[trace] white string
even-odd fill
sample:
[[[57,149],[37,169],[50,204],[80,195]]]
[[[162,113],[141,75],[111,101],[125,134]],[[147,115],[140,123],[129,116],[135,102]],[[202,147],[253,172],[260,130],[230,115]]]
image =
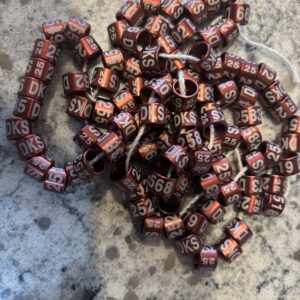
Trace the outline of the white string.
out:
[[[86,93],[87,98],[94,103],[96,102],[98,94],[99,94],[100,89],[98,86],[96,89],[95,87],[95,91],[94,89],[92,96],[90,93]]]
[[[167,176],[169,178],[170,178],[174,169],[174,167],[175,166],[171,165],[168,171]]]
[[[172,54],[160,53],[160,55],[159,56],[163,58],[174,60],[179,59],[181,60],[185,60],[193,62],[199,62],[199,59],[191,55],[183,54]]]
[[[289,70],[292,74],[293,79],[293,83],[298,84],[300,83],[300,79],[299,76],[293,67],[291,63],[283,54],[276,50],[270,47],[260,43],[254,41],[250,39],[242,33],[241,26],[240,29],[240,35],[238,35],[247,42],[247,43],[256,47],[258,47],[265,50],[265,51],[273,53],[273,54],[282,59],[289,69]]]
[[[210,138],[208,148],[210,151],[213,148],[215,139],[215,129],[213,124],[212,123],[209,127],[210,131]]]
[[[201,193],[197,195],[193,198],[187,203],[186,204],[181,210],[179,213],[180,216],[182,216],[186,213],[188,209],[192,207],[203,195],[203,193]]]
[[[105,156],[105,153],[104,152],[100,152],[99,154],[92,159],[89,163],[90,166],[92,166],[103,157]]]
[[[125,166],[126,170],[127,173],[129,169],[129,165],[131,157],[140,140],[143,135],[146,128],[146,126],[144,123],[140,128],[138,133],[134,140],[128,153],[127,153]]]
[[[235,150],[236,158],[237,156],[238,167],[240,170],[243,169],[243,165],[240,154],[239,150],[236,148]]]
[[[186,95],[186,88],[185,83],[184,72],[183,70],[179,70],[178,73],[178,78],[179,84],[180,94],[184,96]]]
[[[82,71],[85,72],[87,72],[88,65],[87,61],[83,64],[82,69]]]
[[[236,181],[237,182],[241,177],[245,175],[245,174],[248,169],[248,167],[243,167],[245,168],[241,169],[239,173],[234,177],[234,181]]]

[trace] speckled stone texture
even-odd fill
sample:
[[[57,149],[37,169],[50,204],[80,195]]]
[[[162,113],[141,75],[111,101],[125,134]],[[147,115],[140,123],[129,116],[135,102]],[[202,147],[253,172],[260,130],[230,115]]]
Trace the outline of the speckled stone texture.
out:
[[[59,17],[65,20],[72,15],[86,18],[93,26],[93,34],[104,49],[108,49],[106,26],[114,20],[114,15],[122,1],[118,0],[47,0],[0,0],[0,30],[1,34],[0,49],[0,162],[0,299],[12,299],[16,300],[35,299],[49,300],[56,299],[122,299],[126,300],[149,299],[223,299],[296,299],[300,294],[300,257],[299,184],[293,177],[285,212],[280,218],[244,217],[256,234],[243,248],[245,254],[231,265],[221,261],[216,272],[209,274],[200,274],[194,270],[189,259],[183,259],[175,253],[172,243],[162,241],[160,245],[151,245],[140,241],[133,229],[127,209],[121,193],[108,181],[109,171],[89,185],[74,190],[68,189],[65,195],[61,196],[44,191],[41,185],[23,174],[24,162],[20,160],[13,142],[8,142],[5,137],[4,120],[11,115],[16,98],[19,77],[24,71],[35,39],[42,36],[40,26],[43,21]],[[286,54],[299,73],[300,47],[299,33],[300,15],[300,2],[295,0],[280,0],[266,1],[250,1],[252,10],[251,23],[245,29],[247,36],[266,44]],[[72,141],[72,137],[82,124],[64,114],[67,103],[63,96],[60,77],[63,72],[76,69],[65,52],[60,61],[68,61],[59,66],[43,109],[37,131],[44,135],[51,156],[59,163],[72,159],[79,151]],[[290,95],[299,103],[299,89],[292,83],[284,65],[274,56],[238,41],[229,51],[257,61],[263,60],[278,70],[279,76]],[[269,119],[265,119],[262,129],[265,138],[272,140],[278,132],[279,126],[275,127]],[[233,216],[233,212],[229,210],[224,221],[206,236],[206,240],[211,241],[221,235],[221,226]]]

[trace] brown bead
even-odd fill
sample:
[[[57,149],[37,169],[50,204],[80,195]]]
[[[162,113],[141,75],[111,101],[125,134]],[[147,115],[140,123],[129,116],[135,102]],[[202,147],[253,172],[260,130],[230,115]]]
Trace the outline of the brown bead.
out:
[[[112,132],[108,132],[104,133],[98,138],[96,143],[100,150],[105,153],[106,157],[111,161],[113,162],[118,160],[124,153],[126,149],[124,144],[122,140],[116,133]]]
[[[141,182],[142,178],[142,176],[140,172],[135,166],[131,165],[130,164],[128,172],[125,168],[125,163],[123,162],[119,162],[113,169],[110,177],[113,183],[123,191],[126,193],[133,191],[140,187],[139,186]]]
[[[142,236],[146,238],[152,238],[161,239],[163,234],[164,222],[164,217],[152,216],[151,217],[147,217],[144,221],[144,223],[142,231]]]
[[[99,153],[99,151],[95,151],[94,149],[88,149],[82,154],[77,157],[73,162],[73,167],[74,171],[78,177],[79,178],[88,181],[94,176],[99,176],[104,170],[105,166],[105,162],[104,157],[100,159],[92,165],[91,166],[90,161],[94,159]]]
[[[141,105],[139,110],[140,116],[140,120],[141,124],[144,124],[154,126],[161,126],[165,124],[166,122],[166,109],[164,104],[158,103],[150,103],[148,104],[143,104]]]
[[[264,174],[262,177],[263,184],[262,185],[263,191],[270,194],[273,194],[282,196],[286,193],[288,184],[287,179],[285,176],[278,175],[274,175]]]
[[[189,18],[196,24],[202,23],[207,17],[208,13],[208,7],[204,1],[202,0],[198,0],[194,1],[185,1],[185,3],[183,3],[183,5],[185,9],[185,13],[187,13]]]
[[[128,81],[128,88],[130,92],[134,97],[138,98],[140,97],[141,89],[144,87],[145,83],[145,79],[141,77],[137,77],[135,78],[129,78]]]
[[[82,97],[78,96],[74,96],[71,100],[67,110],[67,113],[72,116],[78,118],[85,120],[87,120],[89,119],[91,114],[94,107],[94,106],[89,99]]]
[[[123,138],[125,142],[126,142],[132,138],[133,136],[137,134],[138,128],[138,127],[134,118],[130,113],[125,112],[121,112],[116,116],[109,120],[108,125],[107,124],[108,130],[113,131]]]
[[[208,83],[200,83],[198,86],[199,90],[197,98],[197,104],[198,102],[202,103],[201,102],[205,103],[210,102],[214,102],[214,89],[212,85]]]
[[[203,136],[207,139],[209,139],[210,135],[210,125],[214,125],[216,138],[223,138],[227,129],[227,123],[226,123],[224,115],[222,111],[217,109],[211,109],[200,115],[199,119],[202,125],[202,132]]]
[[[232,180],[233,181],[231,181],[227,183],[221,184],[220,188],[220,192],[219,197],[221,201],[224,206],[227,206],[232,204],[240,200],[241,194],[240,188],[236,182]]]
[[[14,115],[25,119],[33,120],[33,121],[37,119],[40,113],[41,107],[41,103],[35,100],[36,99],[29,98],[19,97],[15,105],[13,112]]]
[[[139,146],[138,147],[138,152],[143,162],[149,162],[156,158],[159,154],[159,151],[157,146],[155,142],[153,141],[146,141],[148,142],[144,142]]]
[[[269,216],[278,216],[283,212],[285,205],[286,201],[284,197],[279,195],[265,194],[264,197],[265,198],[263,210],[263,214]]]
[[[189,161],[189,156],[186,150],[182,147],[178,145],[172,145],[162,156],[163,160],[168,162],[171,166],[173,166],[179,176],[182,172],[183,172],[187,165]]]
[[[149,175],[148,181],[149,189],[156,195],[167,198],[171,197],[175,189],[176,183],[176,179],[175,177],[167,176],[166,172],[165,171],[165,175],[161,174],[157,171],[154,170],[151,175]]]
[[[46,151],[45,146],[45,145],[40,135],[34,134],[30,134],[18,140],[17,140],[16,144],[17,148],[23,159],[27,160],[28,159],[34,156],[36,156],[41,154]]]
[[[96,146],[96,144],[97,138],[101,136],[101,133],[98,128],[97,128],[93,125],[88,124],[86,125],[80,129],[80,131],[75,135],[73,140],[79,145],[81,149],[85,150],[95,148]]]
[[[218,247],[219,252],[224,259],[228,262],[230,263],[236,259],[236,258],[242,254],[242,249],[234,239],[228,236],[224,239],[220,243]]]
[[[174,22],[178,21],[184,12],[184,9],[182,5],[181,4],[180,0],[164,0],[161,5],[161,13],[167,17],[172,21]]]
[[[62,77],[64,92],[66,95],[79,94],[86,93],[88,90],[90,85],[89,80],[88,74],[86,72],[76,71],[75,72],[65,73]]]
[[[184,72],[184,78],[187,79],[193,80],[197,82],[198,83],[200,82],[201,78],[199,73],[194,71],[190,66],[189,66],[185,68],[183,72]]]
[[[204,73],[203,76],[206,79],[210,81],[211,80],[217,80],[217,81],[222,79],[224,74],[223,62],[221,57],[219,56],[218,55],[216,62],[216,63],[213,68],[213,69],[209,71]]]
[[[159,99],[161,103],[165,103],[165,102],[169,97],[172,91],[173,81],[171,75],[166,75],[166,76],[159,78],[155,79],[148,84],[147,84],[141,89],[141,93],[140,97],[143,103],[147,103],[149,100],[152,94],[154,94],[154,98],[155,97]]]
[[[152,36],[153,39],[159,38],[160,36],[165,34],[168,32],[169,28],[168,22],[161,16],[159,15],[152,15],[150,16],[149,16],[144,27],[144,28],[148,30]]]
[[[56,43],[61,43],[65,41],[66,39],[65,34],[65,30],[63,21],[61,19],[57,19],[52,21],[44,22],[42,25],[43,31],[46,39],[49,40],[53,41]]]
[[[24,76],[25,77],[21,77],[18,91],[18,95],[22,97],[31,98],[32,98],[40,102],[42,102],[43,101],[45,97],[45,93],[47,88],[47,84],[44,82],[40,80],[36,79],[32,77]]]
[[[258,176],[249,175],[245,175],[239,179],[239,187],[242,192],[248,195],[253,195],[262,193],[262,177]]]
[[[261,110],[260,106],[249,106],[244,108],[236,109],[234,115],[236,124],[240,127],[246,127],[258,125],[262,123],[262,119]]]
[[[206,148],[207,147],[203,147],[193,152],[191,160],[192,160],[192,172],[197,173],[195,174],[200,175],[208,171],[211,167],[212,162],[211,161],[212,155],[211,151]]]
[[[236,40],[239,35],[239,29],[235,21],[229,18],[227,18],[222,20],[215,26],[217,26],[220,32],[223,39],[223,43],[224,47],[230,46]]]
[[[149,14],[154,14],[159,12],[160,10],[161,4],[161,0],[141,0],[140,3],[142,10],[143,8],[144,13]]]
[[[243,128],[241,130],[241,148],[248,151],[255,149],[262,141],[262,137],[258,127],[254,126],[249,126],[251,127]]]
[[[58,45],[54,42],[49,40],[37,39],[35,42],[32,54],[32,57],[38,58],[49,61],[50,63],[55,64],[56,64],[60,55],[61,51],[61,50]]]
[[[189,151],[196,151],[202,147],[203,145],[202,139],[199,131],[195,128],[189,129],[183,128],[177,133],[175,139],[176,143],[183,147],[184,148]]]
[[[44,189],[52,192],[63,193],[64,193],[65,189],[67,185],[67,176],[66,171],[62,168],[52,167],[48,170],[44,183]]]
[[[217,62],[217,58],[216,54],[208,42],[202,41],[204,42],[198,42],[193,45],[188,52],[188,54],[193,56],[199,59],[199,62],[192,62],[191,65],[197,71],[202,70],[207,72],[212,70]]]
[[[187,173],[182,173],[177,179],[177,180],[175,188],[175,194],[182,198],[185,193],[186,193],[189,188],[189,174]]]
[[[127,88],[125,88],[123,89],[118,91],[114,96],[112,100],[112,101],[114,104],[119,110],[120,111],[128,112],[130,113],[134,111],[138,108],[138,105],[132,94],[131,94]]]
[[[212,147],[210,149],[211,153],[213,157],[217,156],[222,155],[223,151],[223,140],[220,138],[215,138],[213,141]],[[210,142],[207,140],[205,140],[204,143],[205,146],[208,147]]]
[[[204,0],[205,4],[206,3],[208,7],[208,11],[211,12],[218,12],[221,8],[221,1],[223,0]]]
[[[133,26],[137,26],[141,24],[143,20],[144,16],[144,12],[139,4],[134,2],[135,1],[126,1],[121,7],[116,14],[116,19],[119,20],[124,20]]]
[[[263,154],[259,151],[253,150],[255,151],[253,151],[249,153],[244,156],[243,160],[245,164],[248,168],[248,170],[251,174],[255,175],[259,175],[265,171],[266,163]]]
[[[147,197],[143,197],[141,198],[135,199],[129,202],[129,209],[131,217],[132,217],[133,221],[138,221],[143,220],[147,217],[153,215],[154,210],[153,207],[152,201]]]
[[[93,87],[101,89],[99,90],[104,90],[113,93],[117,92],[117,91],[119,87],[119,78],[117,72],[107,68],[99,67],[95,69],[92,80],[91,85]]]
[[[196,99],[197,101],[198,90],[198,86],[197,82],[194,81],[189,79],[185,79],[184,81],[186,89],[186,94],[184,95],[183,96],[180,92],[180,88],[179,83],[178,81],[174,81],[173,88],[172,107],[173,107],[175,111],[184,111],[191,110],[195,107]]]
[[[209,247],[205,246],[201,248],[200,252],[195,255],[194,258],[193,263],[195,267],[201,271],[212,271],[216,269],[218,262],[218,253],[216,249],[212,247]]]
[[[84,20],[75,17],[71,17],[68,21],[65,28],[65,34],[68,41],[72,44],[77,44],[81,38],[88,35],[90,31],[91,27],[91,25]]]
[[[164,152],[165,151],[171,146],[173,141],[173,137],[169,130],[166,129],[157,137],[156,142],[157,146],[159,150]]]
[[[109,120],[113,117],[114,113],[114,108],[115,108],[113,103],[100,98],[101,99],[97,99],[96,103],[95,103],[91,117],[91,121],[95,122],[96,124],[103,125],[101,124],[106,125],[108,121]]]
[[[287,96],[276,106],[270,110],[269,111],[273,117],[275,121],[275,122],[279,123],[292,116],[297,112],[298,108],[294,101],[288,96]]]
[[[212,168],[215,174],[221,182],[228,181],[230,180],[233,175],[233,171],[232,166],[230,161],[226,156],[222,155],[218,156],[217,156],[212,159]]]
[[[153,75],[154,74],[159,74],[165,72],[167,67],[167,60],[164,58],[160,57],[160,53],[165,53],[164,49],[158,46],[153,46],[151,47],[147,47],[142,50],[140,54],[140,67],[142,72],[146,74],[151,74],[152,77]]]
[[[242,60],[242,62],[239,75],[239,82],[243,84],[250,85],[254,84],[255,81],[258,75],[258,71],[259,67],[256,63],[250,62],[251,61]]]
[[[219,222],[223,217],[226,212],[225,208],[221,205],[218,201],[211,199],[200,205],[199,210],[203,213],[210,223],[215,224]]]
[[[30,176],[38,181],[42,181],[50,168],[52,167],[54,163],[52,159],[51,159],[46,156],[35,156],[27,160],[24,170],[24,173]]]
[[[125,62],[125,57],[122,52],[120,48],[117,48],[113,49],[106,51],[103,52],[102,55],[103,64],[105,67],[117,72],[121,72],[124,70]]]
[[[168,216],[164,217],[164,229],[167,239],[174,239],[182,236],[185,232],[185,228],[182,220],[181,217],[177,216],[178,215],[174,215],[172,216]]]
[[[199,236],[204,233],[207,227],[208,223],[208,222],[205,216],[194,211],[192,211],[184,221],[184,222],[186,229],[195,234]]]
[[[262,63],[258,65],[258,72],[257,77],[254,83],[255,87],[259,89],[264,89],[270,86],[276,79],[277,73],[275,73],[277,72],[267,65],[263,63]]]
[[[291,116],[287,121],[287,123],[285,127],[284,132],[293,133],[295,133],[300,134],[300,116]]]
[[[242,61],[241,57],[231,54],[227,53],[223,53],[222,56],[224,73],[223,73],[226,78],[233,79],[239,76],[242,66]]]
[[[279,81],[275,81],[275,82],[262,91],[264,97],[263,104],[267,107],[273,107],[279,104],[287,95],[287,94],[283,87]]]
[[[240,90],[240,93],[238,98],[234,105],[236,105],[243,108],[253,106],[256,104],[258,98],[258,94],[256,91],[256,90],[249,86],[245,85],[243,85]]]
[[[140,62],[137,58],[133,57],[130,57],[130,58],[126,60],[124,69],[122,74],[124,78],[128,80],[131,79],[135,79],[136,77],[140,77],[143,75],[140,66]]]
[[[169,35],[160,35],[156,41],[155,40],[155,44],[156,44],[164,49],[167,54],[171,54],[172,53],[177,49],[177,45],[173,38]]]
[[[121,44],[121,38],[125,29],[129,26],[127,22],[122,20],[120,20],[109,25],[107,28],[110,40],[112,46],[120,46]]]
[[[141,181],[138,188],[130,193],[127,198],[128,198],[129,201],[132,201],[150,196],[150,191],[148,185],[148,180],[146,177],[142,177]]]
[[[259,150],[263,155],[265,159],[265,161],[268,166],[272,166],[277,165],[280,160],[282,156],[283,151],[279,145],[273,143],[267,142],[269,141],[265,141],[259,146]]]
[[[217,98],[221,103],[221,105],[229,105],[235,102],[237,98],[239,93],[238,88],[236,84],[233,80],[231,80],[220,84],[216,86],[216,92]]]
[[[240,128],[234,125],[230,124],[228,124],[227,130],[223,138],[223,146],[226,148],[232,149],[233,150],[237,148],[240,142],[241,135],[241,131]]]
[[[78,175],[74,170],[73,162],[70,162],[72,163],[68,163],[65,167],[65,170],[67,175],[67,179],[68,185],[72,186],[73,187],[86,184],[90,182],[91,181],[91,177],[87,179],[83,179],[78,177]]]
[[[144,28],[136,27],[127,27],[124,31],[121,40],[121,45],[125,50],[136,53],[140,53],[142,50],[151,45],[151,36],[149,31]]]
[[[90,61],[100,56],[102,52],[102,49],[92,36],[85,36],[79,40],[79,42],[75,47],[73,51],[73,52],[78,63],[82,64],[85,62]]]
[[[281,138],[281,142],[283,151],[300,153],[300,134],[290,133],[285,133]]]
[[[289,152],[291,153],[284,153],[279,163],[279,167],[280,173],[281,174],[285,176],[289,176],[294,175],[299,173],[300,169],[300,162],[298,157],[296,153]]]
[[[225,230],[229,235],[232,238],[241,246],[244,244],[252,237],[253,233],[252,231],[246,223],[242,220],[236,217],[230,223],[226,225]]]
[[[54,65],[48,61],[42,59],[36,58],[30,58],[26,69],[25,76],[33,77],[34,78],[42,81],[48,84],[50,83],[53,77],[54,71]]]
[[[242,194],[241,200],[236,204],[236,207],[240,210],[250,215],[257,215],[261,214],[264,203],[264,201],[261,195],[252,195]]]
[[[7,119],[6,120],[6,135],[7,139],[12,140],[16,140],[24,137],[32,133],[32,128],[31,123],[29,120],[18,117],[11,117]]]
[[[232,3],[226,10],[225,14],[226,18],[230,18],[231,19],[237,23],[244,25],[248,24],[250,16],[250,6],[249,4],[241,3]]]
[[[176,248],[180,254],[186,256],[195,254],[201,250],[202,246],[201,240],[200,239],[197,235],[193,234],[186,236],[176,241]]]
[[[171,31],[171,35],[176,42],[176,43],[180,45],[184,43],[188,40],[192,38],[196,33],[196,28],[195,26],[191,20],[187,18],[183,18],[183,19],[179,21]]]
[[[216,49],[223,47],[224,42],[220,30],[217,26],[209,26],[205,28],[197,33],[201,40],[209,44],[211,48]]]
[[[178,213],[181,205],[182,199],[182,198],[174,193],[171,197],[165,198],[160,197],[156,197],[156,201],[157,207],[160,213],[164,215],[174,215]]]

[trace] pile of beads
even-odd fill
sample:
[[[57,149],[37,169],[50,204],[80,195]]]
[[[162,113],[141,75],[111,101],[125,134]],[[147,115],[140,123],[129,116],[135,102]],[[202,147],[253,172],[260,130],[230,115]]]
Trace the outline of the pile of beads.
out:
[[[114,165],[111,174],[111,180],[126,194],[133,222],[140,224],[141,234],[146,238],[161,239],[164,233],[167,239],[175,239],[177,251],[183,255],[194,255],[194,265],[201,270],[212,270],[216,268],[219,254],[227,261],[231,262],[242,253],[241,247],[252,235],[252,231],[243,220],[236,218],[226,226],[224,238],[215,245],[208,247],[203,244],[201,237],[206,230],[208,223],[215,224],[221,220],[226,212],[226,206],[235,205],[236,209],[251,215],[262,214],[269,216],[278,216],[284,210],[287,176],[299,173],[298,155],[300,148],[300,117],[295,115],[297,108],[278,80],[276,72],[264,63],[257,64],[227,52],[216,54],[221,48],[230,46],[239,35],[239,26],[249,22],[250,6],[231,0],[146,0],[141,0],[139,4],[133,1],[126,1],[116,15],[117,21],[107,27],[113,49],[104,51],[90,34],[91,26],[83,20],[71,17],[66,25],[60,20],[44,23],[43,28],[46,39],[37,39],[25,75],[21,79],[14,116],[6,120],[8,139],[16,140],[17,147],[26,162],[25,173],[44,183],[44,189],[64,193],[67,184],[74,186],[90,182],[93,177],[101,175],[108,161]],[[72,50],[76,61],[81,70],[64,74],[62,78],[65,95],[71,99],[67,111],[69,115],[84,120],[85,124],[73,138],[84,152],[63,168],[55,168],[53,160],[45,155],[45,146],[41,136],[32,132],[31,122],[37,120],[48,84],[51,80],[60,52],[66,43]],[[258,125],[262,123],[261,110],[258,100],[264,105],[278,123],[287,120],[280,145],[263,140]],[[196,184],[199,193],[189,203],[184,203],[183,198],[192,183]],[[223,109],[233,108],[235,124],[230,124],[226,121]],[[235,175],[229,156],[237,154],[239,165],[239,173]],[[202,26],[218,16],[225,17],[211,25]],[[87,71],[94,62],[100,62],[91,72]]]

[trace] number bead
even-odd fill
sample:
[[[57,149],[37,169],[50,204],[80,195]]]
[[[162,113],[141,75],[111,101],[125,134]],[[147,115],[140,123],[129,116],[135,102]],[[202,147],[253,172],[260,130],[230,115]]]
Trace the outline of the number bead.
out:
[[[208,26],[202,30],[198,31],[197,34],[197,35],[201,41],[205,42],[213,49],[217,49],[223,47],[224,43],[224,41],[220,30],[218,26],[214,25],[216,26]],[[205,71],[209,71],[210,70],[206,70],[203,68]]]
[[[245,165],[248,169],[248,172],[252,174],[253,175],[261,175],[265,170],[266,164],[265,159],[262,153],[259,151],[254,150],[254,151],[251,152],[247,154],[243,157],[243,161]]]
[[[285,132],[289,133],[293,133],[300,134],[300,116],[296,116],[296,115],[289,118],[288,119],[285,126],[284,131]]]
[[[263,183],[262,178],[261,176],[245,175],[241,177],[238,182],[240,190],[245,194],[250,195],[262,194]]]
[[[291,96],[287,96],[276,106],[273,109],[269,110],[268,110],[276,123],[280,123],[284,121],[288,118],[293,116],[297,111],[298,110],[298,106],[296,104],[290,97]]]
[[[7,119],[6,120],[6,135],[7,139],[11,140],[15,140],[20,139],[32,133],[32,126],[30,121],[29,120],[18,117],[11,117]]]
[[[170,21],[175,23],[180,19],[184,12],[184,8],[182,5],[180,0],[164,0],[161,5],[161,14],[167,17]]]
[[[242,194],[242,196],[239,202],[237,202],[235,206],[236,206],[237,209],[246,213],[246,214],[253,215],[257,215],[261,214],[263,208],[264,202],[264,200],[262,196],[257,194],[258,195],[252,195]]]
[[[167,68],[167,60],[164,58],[160,57],[160,53],[165,53],[164,49],[158,46],[150,46],[152,47],[147,47],[142,50],[140,54],[140,64],[141,70],[143,74],[148,75],[148,74],[152,76],[156,74],[160,74],[165,72]]]
[[[151,35],[153,40],[157,39],[158,38],[162,35],[167,33],[169,30],[169,25],[166,19],[163,17],[159,15],[154,15],[156,16],[150,15],[147,20],[145,25],[144,28],[148,30]]]
[[[208,220],[211,224],[216,224],[222,219],[226,212],[225,208],[217,201],[213,199],[211,199],[200,205],[198,209],[199,209],[200,212],[203,213]]]
[[[36,100],[36,101],[43,102],[43,101],[45,97],[45,93],[47,88],[47,84],[44,82],[40,80],[27,76],[25,76],[20,78],[20,83],[18,91],[18,95],[21,97],[28,98],[32,98]]]
[[[102,52],[102,59],[104,67],[120,73],[124,70],[125,62],[125,57],[121,49],[120,48],[117,48]]]
[[[288,176],[294,175],[299,173],[300,169],[300,163],[299,158],[296,153],[290,152],[286,152],[288,153],[284,153],[279,164],[279,171],[281,175]]]
[[[264,174],[262,177],[263,182],[262,187],[263,191],[270,194],[276,194],[274,195],[284,196],[287,190],[287,184],[288,186],[287,178],[284,176],[277,175],[271,174],[273,175]]]
[[[193,154],[190,155],[191,163],[191,172],[198,175],[201,175],[208,171],[211,167],[212,163],[212,155],[211,151],[207,148],[205,147],[201,147],[201,148],[191,153]]]
[[[287,94],[280,82],[277,79],[275,82],[262,91],[263,98],[262,96],[261,98],[262,102],[266,108],[272,107],[276,106],[281,103],[281,102],[287,95]]]
[[[30,176],[38,181],[43,181],[43,180],[47,173],[49,169],[53,166],[54,162],[54,161],[46,156],[35,156],[27,160],[24,170],[24,173]]]
[[[254,149],[261,144],[262,140],[262,137],[258,127],[254,126],[249,126],[251,127],[243,128],[241,130],[241,149],[243,150],[250,151]]]
[[[121,44],[121,38],[125,29],[130,25],[126,22],[127,21],[121,20],[118,21],[113,23],[108,26],[107,29],[110,40],[112,46],[120,46]]]
[[[186,1],[183,5],[185,12],[188,16],[193,22],[196,25],[201,23],[206,20],[206,19],[208,15],[208,5],[202,0],[197,0],[195,1]]]
[[[229,263],[233,262],[236,258],[242,254],[242,249],[239,245],[234,239],[229,236],[225,238],[219,243],[218,248],[220,255]]]
[[[50,83],[53,77],[54,71],[54,65],[48,61],[44,60],[45,59],[36,58],[32,57],[29,61],[26,69],[25,76],[32,77],[36,79],[40,80],[48,84]]]
[[[256,103],[258,98],[258,94],[255,89],[254,89],[251,87],[246,85],[242,85],[239,96],[237,100],[234,104],[236,106],[244,108],[248,107],[255,106]]]
[[[147,238],[161,239],[163,236],[164,222],[164,218],[162,217],[156,216],[153,216],[145,218],[142,230],[142,237]]]
[[[262,119],[261,110],[260,106],[250,106],[246,107],[235,110],[235,120],[236,124],[240,127],[248,127],[258,125],[262,123]]]
[[[226,47],[232,45],[239,35],[239,29],[235,21],[231,19],[227,18],[222,20],[215,26],[217,26],[220,32],[223,39],[223,46]]]
[[[91,124],[87,124],[79,130],[79,132],[75,135],[73,139],[75,143],[77,143],[83,151],[84,150],[91,149],[96,147],[97,138],[102,134],[98,128]]]
[[[153,141],[147,141],[149,142],[144,142],[137,148],[139,155],[142,160],[142,161],[147,163],[152,161],[159,155],[158,150],[157,144]]]
[[[46,177],[44,181],[44,189],[52,192],[63,193],[64,193],[65,190],[67,185],[67,176],[66,172],[63,168],[51,167],[48,171],[46,175]]]
[[[91,86],[100,90],[103,90],[112,93],[116,93],[118,90],[120,82],[119,81],[119,77],[116,71],[114,71],[111,69],[101,67],[97,67],[94,71],[93,78],[92,76]]]
[[[59,19],[56,19],[56,20],[45,22],[42,25],[43,31],[46,39],[49,40],[53,41],[57,43],[61,43],[65,42],[66,39],[65,34],[65,30],[63,21]]]
[[[91,27],[91,25],[84,20],[75,17],[71,17],[68,21],[65,28],[65,32],[66,38],[69,44],[73,46],[78,43],[80,39],[89,34]]]
[[[45,145],[43,140],[40,135],[36,134],[29,134],[31,135],[27,135],[16,141],[16,146],[23,159],[26,160],[34,156],[40,155],[46,151]]]
[[[239,82],[243,84],[249,85],[253,85],[256,79],[257,79],[259,66],[256,63],[248,61],[243,59],[241,65],[239,76]]]
[[[218,262],[218,251],[213,247],[203,246],[199,252],[195,254],[193,262],[194,266],[201,271],[212,271],[216,269]]]
[[[90,86],[89,78],[87,72],[76,71],[75,72],[65,73],[62,77],[64,92],[66,95],[83,94],[87,92]]]
[[[218,99],[221,103],[221,105],[228,105],[232,104],[237,100],[239,93],[238,88],[236,84],[233,80],[231,80],[220,84],[216,86],[216,90],[215,90],[217,97],[217,101]]]
[[[267,166],[272,166],[277,165],[280,160],[282,156],[283,151],[281,147],[278,145],[274,143],[271,143],[267,141],[263,141],[259,147],[259,150],[263,155],[265,159]]]
[[[203,234],[206,230],[208,223],[208,222],[205,216],[194,211],[192,211],[187,217],[184,221],[185,228],[190,231],[190,232],[199,236]]]
[[[223,138],[223,147],[229,149],[233,150],[237,148],[239,146],[241,137],[241,129],[238,127],[234,125],[230,124],[229,123],[227,129]]]
[[[89,183],[91,180],[91,176],[89,179],[85,179],[79,178],[77,173],[75,173],[74,168],[73,162],[71,162],[66,164],[65,169],[67,176],[67,182],[69,186],[74,187],[81,185],[83,185]]]
[[[214,173],[218,178],[221,182],[231,181],[230,180],[233,175],[233,171],[232,166],[230,161],[227,157],[223,155],[218,155],[220,156],[213,157],[212,160],[212,169]]]
[[[233,79],[237,78],[240,74],[240,73],[242,66],[242,58],[238,56],[224,52],[221,56],[223,63],[223,68],[224,72],[223,73],[224,77],[228,78],[229,79]]]
[[[49,40],[37,39],[35,42],[34,47],[32,53],[32,57],[38,58],[41,59],[46,60],[55,65],[57,62],[61,52],[61,50],[58,45],[54,42]]]
[[[40,113],[41,107],[41,103],[38,101],[32,98],[18,97],[14,108],[13,113],[15,116],[34,121],[38,118]]]
[[[94,106],[92,102],[88,99],[84,97],[76,96],[74,96],[71,100],[68,107],[67,112],[70,116],[84,120],[88,120],[89,119],[94,108]]]
[[[253,233],[252,231],[246,223],[242,220],[236,217],[230,223],[226,225],[225,230],[226,233],[232,238],[241,246],[243,245],[252,237]]]
[[[229,5],[225,12],[225,17],[231,19],[237,23],[244,25],[248,24],[250,16],[250,6],[249,4],[239,3],[233,3]]]
[[[187,18],[184,18],[177,23],[171,31],[171,35],[178,45],[181,45],[192,38],[196,33],[196,28],[192,21],[191,20]]]
[[[143,10],[145,14],[152,14],[159,13],[161,6],[161,0],[141,0],[140,3],[140,5]]]
[[[173,38],[169,35],[165,34],[161,35],[154,41],[154,44],[156,44],[164,49],[167,54],[171,54],[175,52],[177,49],[177,45]]]
[[[195,254],[199,252],[203,246],[203,245],[199,237],[200,236],[198,236],[194,234],[190,234],[190,235],[184,237],[179,239],[180,240],[176,240],[176,248],[179,253],[184,256],[194,255]]]
[[[232,180],[233,181],[227,182],[229,183],[224,183],[220,185],[220,192],[218,196],[218,197],[223,205],[226,206],[230,205],[239,201],[241,197],[241,192],[239,186],[236,182]]]
[[[275,217],[280,215],[283,211],[284,210],[286,201],[284,197],[279,195],[274,195],[265,193],[264,196],[265,200],[263,210],[263,214],[267,216],[273,216]]]
[[[165,216],[164,219],[164,231],[167,239],[169,240],[181,237],[185,232],[185,227],[181,218],[182,217],[176,216],[178,215],[174,215],[172,216]]]
[[[129,23],[130,25],[135,26],[139,26],[142,22],[144,17],[144,13],[140,5],[137,3],[133,1],[126,1],[121,7],[116,14],[116,19],[119,20],[123,20]]]

